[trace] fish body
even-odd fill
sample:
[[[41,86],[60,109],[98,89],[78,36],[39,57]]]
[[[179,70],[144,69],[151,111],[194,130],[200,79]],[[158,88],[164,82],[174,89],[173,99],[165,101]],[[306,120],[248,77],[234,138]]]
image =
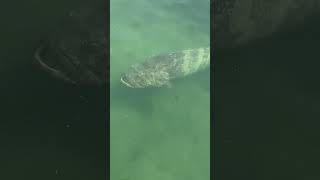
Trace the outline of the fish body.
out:
[[[192,74],[207,68],[210,66],[210,47],[201,48],[185,50],[152,56],[142,63],[131,66],[127,72],[121,76],[121,82],[127,86],[133,88],[159,87],[164,86],[170,86],[170,81],[173,79],[184,77]]]
[[[89,1],[82,6],[73,10],[58,26],[41,46],[35,51],[35,62],[39,68],[59,79],[76,84],[90,84],[94,85],[107,83],[109,79],[109,35],[105,19],[108,19],[107,1],[97,0]],[[289,29],[294,29],[306,19],[313,14],[319,12],[320,0],[212,0],[211,3],[212,8],[211,27],[213,31],[211,46],[217,49],[227,49],[241,46],[249,42],[255,41],[266,36],[271,36],[275,33]],[[168,53],[150,58],[144,65],[138,65],[128,70],[122,78],[122,82],[130,86],[135,87],[155,86],[159,87],[173,79],[186,76],[200,70],[202,68],[189,68],[188,71],[182,72],[183,68],[178,68],[181,62],[188,63],[198,63],[191,60],[184,60],[184,58],[174,58],[190,52],[196,53],[196,50],[176,52],[172,54]],[[195,8],[191,5],[185,4],[185,8]],[[136,79],[135,83],[130,78]],[[147,78],[147,73],[150,78]]]

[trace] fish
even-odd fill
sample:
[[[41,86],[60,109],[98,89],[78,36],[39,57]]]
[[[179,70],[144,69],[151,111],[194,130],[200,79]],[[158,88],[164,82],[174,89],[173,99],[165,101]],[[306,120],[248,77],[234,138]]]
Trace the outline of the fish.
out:
[[[107,9],[103,2],[99,0],[87,6],[84,3],[74,10],[70,11],[68,15],[64,18],[61,21],[53,32],[47,36],[35,50],[33,63],[40,69],[53,77],[71,84],[84,85],[99,85],[107,83],[109,76],[108,44],[107,35],[108,34],[107,25],[104,21],[107,17]]]
[[[169,53],[164,53],[152,56],[148,58],[142,63],[133,65],[121,76],[120,81],[126,86],[132,88],[162,87],[164,86],[171,87],[171,80],[188,76],[200,71],[204,70],[210,66],[210,47],[206,47],[204,48],[199,48],[177,51]]]
[[[58,79],[69,83],[83,85],[98,85],[108,83],[110,78],[109,71],[110,67],[109,48],[109,33],[107,28],[108,10],[107,1],[99,0],[92,0],[75,7],[63,20],[34,52],[34,64],[40,69]],[[210,46],[217,51],[238,48],[252,42],[255,42],[262,38],[273,36],[279,32],[286,32],[290,29],[295,29],[313,14],[319,12],[320,8],[320,1],[316,0],[299,0],[281,1],[259,0],[214,0],[207,4],[212,6],[211,21],[210,25],[212,30]],[[142,87],[153,86],[160,87],[164,85],[169,85],[171,80],[177,78],[191,75],[193,71],[198,72],[199,70],[195,68],[186,74],[179,73],[182,68],[175,67],[172,56],[180,56],[189,52],[181,50],[181,52],[177,52],[172,54],[168,53],[151,58],[149,62],[142,65],[137,65],[128,70],[120,79],[122,83],[129,87]],[[186,62],[195,63],[192,61],[183,60],[179,58],[181,62]],[[197,52],[197,50],[191,50],[190,52]],[[185,8],[188,8],[187,3]]]

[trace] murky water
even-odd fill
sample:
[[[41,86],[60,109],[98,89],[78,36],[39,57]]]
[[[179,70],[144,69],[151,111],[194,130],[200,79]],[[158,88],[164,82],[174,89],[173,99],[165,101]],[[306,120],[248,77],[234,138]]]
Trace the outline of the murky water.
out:
[[[310,180],[319,178],[318,166],[320,145],[318,140],[320,136],[319,131],[319,116],[320,108],[319,93],[320,87],[318,82],[319,74],[319,26],[317,22],[319,16],[315,16],[314,21],[306,22],[302,27],[267,38],[246,47],[224,53],[216,52],[215,56],[216,60],[214,76],[214,90],[212,106],[214,107],[214,121],[212,121],[214,150],[212,163],[214,167],[213,178],[226,180],[243,179],[306,179]]]
[[[0,34],[1,38],[0,53],[0,78],[1,82],[0,93],[0,109],[1,115],[0,119],[1,163],[0,179],[106,179],[107,136],[108,132],[106,117],[108,116],[106,110],[105,91],[80,89],[72,87],[57,81],[34,69],[31,64],[34,50],[40,43],[41,39],[46,37],[57,25],[60,20],[79,4],[79,1],[44,1],[33,0],[24,2],[20,1],[1,2],[1,25]],[[83,100],[82,96],[88,96],[90,94],[90,98]]]

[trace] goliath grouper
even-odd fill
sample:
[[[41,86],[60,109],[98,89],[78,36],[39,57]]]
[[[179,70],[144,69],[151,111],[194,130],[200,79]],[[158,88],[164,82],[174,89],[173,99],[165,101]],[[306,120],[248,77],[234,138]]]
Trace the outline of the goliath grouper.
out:
[[[108,69],[109,61],[107,52],[108,44],[106,21],[107,17],[106,1],[100,0],[95,1],[89,1],[84,8],[80,8],[72,11],[63,23],[54,31],[52,35],[35,53],[36,64],[42,69],[57,78],[76,84],[102,84],[107,82],[109,78],[109,74]],[[211,27],[214,31],[212,35],[214,41],[210,43],[216,51],[233,47],[237,47],[284,30],[294,29],[312,14],[319,12],[320,0],[266,0],[211,0],[212,10],[212,22]],[[147,59],[146,63],[134,66],[126,72],[121,81],[129,87],[139,87],[154,86],[158,87],[167,84],[172,79],[185,76],[201,70],[204,67],[209,65],[209,59],[203,57],[209,57],[209,53],[208,49],[201,49],[188,50],[174,53],[169,53],[157,56]],[[193,8],[191,4],[185,4],[185,7]],[[192,69],[191,64],[196,64]],[[199,58],[203,52],[204,56]]]
[[[316,0],[310,0],[308,1],[302,0],[280,1],[260,0],[212,0],[213,19],[214,41],[212,43],[215,48],[226,48],[237,47],[258,39],[280,31],[284,31],[297,26],[315,12],[319,11],[319,7],[320,3]],[[209,48],[204,49],[200,48],[173,53],[164,54],[147,58],[146,62],[131,67],[121,78],[121,82],[127,86],[133,88],[142,88],[150,86],[159,87],[164,85],[168,85],[171,79],[182,77],[192,74],[201,70],[210,65],[210,52]]]
[[[194,73],[202,70],[210,66],[210,48],[200,48],[194,49],[186,50],[153,56],[149,58],[146,62],[137,65],[133,65],[121,78],[121,82],[127,86],[133,88],[157,87],[166,86],[170,86],[170,80],[190,75]]]

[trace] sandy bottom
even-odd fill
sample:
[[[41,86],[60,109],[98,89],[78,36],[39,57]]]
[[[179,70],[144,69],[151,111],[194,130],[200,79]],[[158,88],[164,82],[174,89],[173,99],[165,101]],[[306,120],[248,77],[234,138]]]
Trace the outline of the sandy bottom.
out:
[[[118,180],[195,180],[202,180],[209,179],[209,172],[210,107],[209,71],[205,71],[186,78],[174,81],[172,88],[146,89],[129,89],[120,84],[120,75],[131,65],[143,61],[147,57],[154,54],[192,48],[204,47],[209,45],[209,2],[204,0],[151,1],[141,0],[132,1],[126,0],[112,0],[111,4],[111,180]]]

